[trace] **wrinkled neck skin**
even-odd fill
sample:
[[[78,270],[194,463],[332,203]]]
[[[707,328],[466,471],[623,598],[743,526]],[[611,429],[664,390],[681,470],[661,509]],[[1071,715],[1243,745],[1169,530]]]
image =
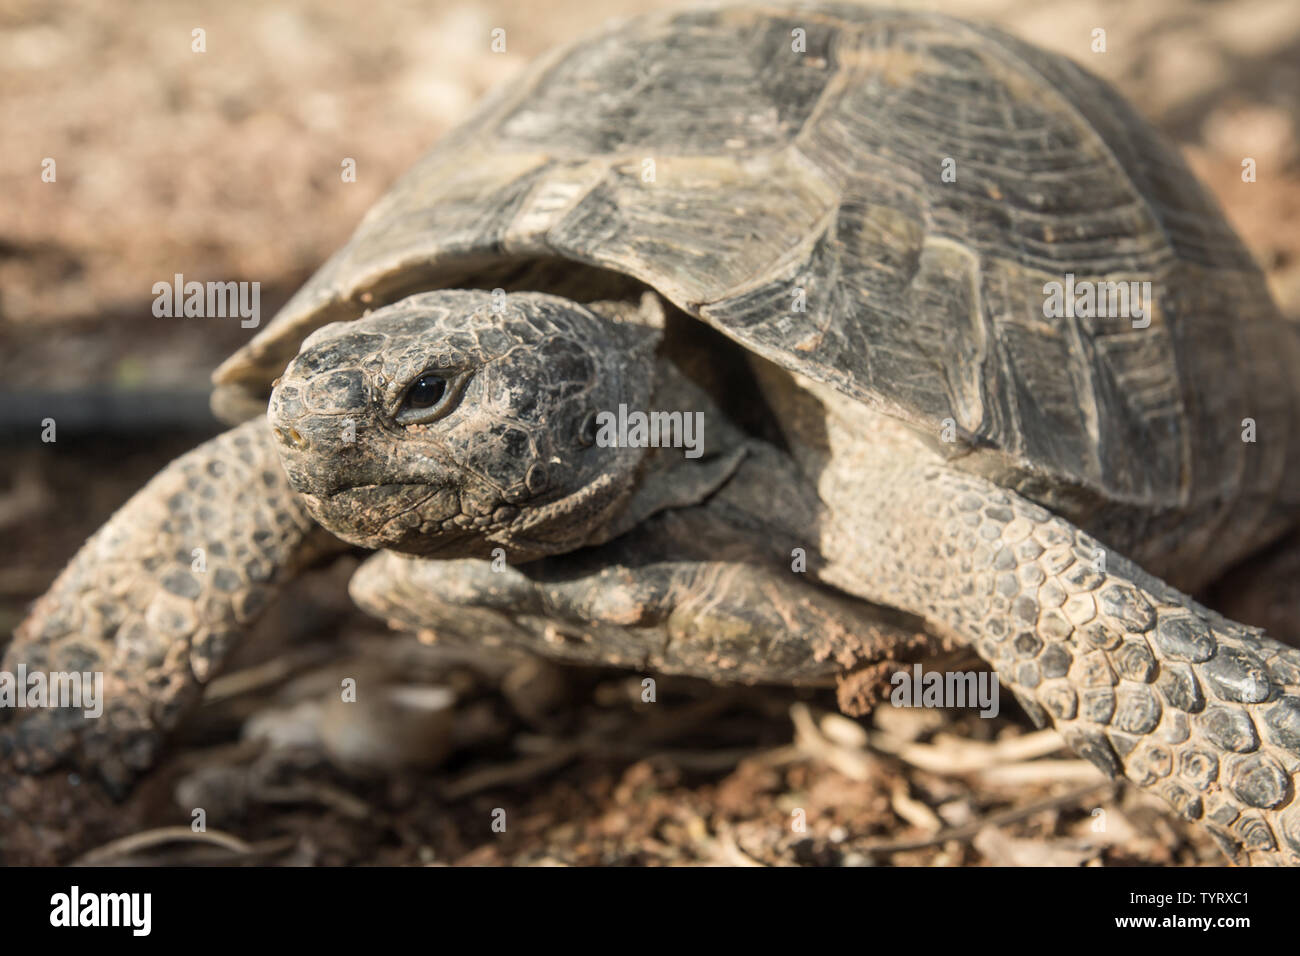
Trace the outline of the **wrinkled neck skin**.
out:
[[[645,422],[647,439],[653,441],[658,428],[659,446],[646,448],[630,494],[609,521],[586,539],[585,545],[601,545],[636,528],[651,517],[666,510],[688,508],[703,503],[733,480],[746,461],[751,461],[763,445],[748,436],[728,419],[706,392],[689,379],[669,360],[659,356],[654,363],[655,383],[648,409],[627,409],[625,438],[637,441],[638,422]],[[610,423],[622,430],[624,415]],[[643,412],[645,419],[634,418],[634,412]],[[680,441],[673,444],[674,434]]]
[[[309,337],[274,389],[267,414],[288,478],[317,522],[345,541],[369,548],[437,558],[498,558],[519,563],[607,541],[666,508],[696,505],[726,482],[745,455],[745,439],[705,395],[657,353],[663,337],[663,310],[649,294],[639,304],[618,302],[585,305],[538,293],[511,293],[504,311],[486,292],[443,291],[412,296],[353,322],[326,326]],[[448,399],[410,408],[411,391],[432,373]]]

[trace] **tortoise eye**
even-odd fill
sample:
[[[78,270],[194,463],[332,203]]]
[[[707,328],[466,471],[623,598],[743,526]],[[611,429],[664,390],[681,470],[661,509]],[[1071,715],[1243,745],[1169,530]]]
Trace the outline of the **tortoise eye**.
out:
[[[429,423],[443,416],[454,406],[456,398],[462,390],[459,386],[463,384],[463,376],[449,378],[439,372],[427,371],[420,374],[410,385],[403,396],[394,418],[397,423],[404,425]]]
[[[447,389],[446,380],[433,374],[424,374],[411,387],[406,394],[403,404],[403,408],[420,409],[426,409],[434,406],[441,400]]]

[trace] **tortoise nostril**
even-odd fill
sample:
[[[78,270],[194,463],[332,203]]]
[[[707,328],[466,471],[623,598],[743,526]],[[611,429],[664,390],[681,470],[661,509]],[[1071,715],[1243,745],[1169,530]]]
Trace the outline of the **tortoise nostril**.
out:
[[[273,430],[274,435],[282,444],[299,449],[307,447],[309,443],[295,428],[291,427],[284,429],[276,426]]]

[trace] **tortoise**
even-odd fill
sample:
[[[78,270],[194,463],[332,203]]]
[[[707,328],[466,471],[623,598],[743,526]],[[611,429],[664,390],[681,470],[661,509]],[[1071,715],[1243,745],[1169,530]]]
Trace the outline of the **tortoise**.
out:
[[[963,647],[983,657],[1036,723],[1056,725],[1074,751],[1205,825],[1234,862],[1300,863],[1300,653],[1200,605],[1185,595],[1291,529],[1300,505],[1300,445],[1288,437],[1296,420],[1300,339],[1271,302],[1259,269],[1179,156],[1107,85],[1073,63],[987,27],[929,13],[818,5],[660,13],[618,23],[549,56],[495,94],[408,173],[273,320],[215,372],[214,408],[242,423],[170,464],[89,540],[16,633],[5,667],[104,671],[107,707],[97,722],[63,709],[37,712],[6,727],[4,750],[20,772],[79,766],[119,791],[130,785],[267,602],[299,569],[349,547],[375,550],[350,585],[358,604],[402,627],[522,645],[553,657],[750,681],[840,681],[846,702],[865,699],[897,663]],[[1133,288],[1130,309],[1049,308],[1053,288],[1101,289],[1095,305]]]

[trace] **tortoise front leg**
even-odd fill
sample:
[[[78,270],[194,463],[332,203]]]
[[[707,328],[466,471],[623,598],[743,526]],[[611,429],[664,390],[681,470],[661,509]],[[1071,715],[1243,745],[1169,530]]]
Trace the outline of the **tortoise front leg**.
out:
[[[823,522],[819,540],[826,560],[823,579],[872,600],[907,609],[964,638],[992,665],[1038,722],[1054,722],[1073,749],[1112,776],[1122,775],[1165,798],[1182,816],[1203,823],[1236,862],[1300,865],[1300,652],[1210,611],[1111,551],[1069,522],[987,480],[939,465],[918,464],[901,455],[860,457],[849,466],[821,475],[822,497],[839,503],[834,520]]]
[[[417,559],[384,552],[374,555],[356,572],[349,587],[354,600],[365,610],[398,628],[428,632],[437,639],[488,646],[504,644],[573,663],[624,667],[734,681],[830,683],[839,673],[866,663],[914,659],[938,646],[917,619],[843,596],[755,558],[761,549],[743,546],[744,535],[733,527],[735,550],[721,543],[727,528],[706,506],[659,514],[611,544],[513,566],[502,561]]]
[[[112,791],[121,792],[154,761],[165,732],[175,726],[238,639],[300,565],[328,539],[309,518],[285,479],[266,419],[257,419],[216,437],[171,463],[120,509],[85,544],[18,629],[0,668],[10,674],[60,672],[102,676],[102,716],[88,716],[83,706],[0,711],[0,719],[9,719],[0,736],[0,757],[20,772],[43,772],[62,764],[97,773]]]

